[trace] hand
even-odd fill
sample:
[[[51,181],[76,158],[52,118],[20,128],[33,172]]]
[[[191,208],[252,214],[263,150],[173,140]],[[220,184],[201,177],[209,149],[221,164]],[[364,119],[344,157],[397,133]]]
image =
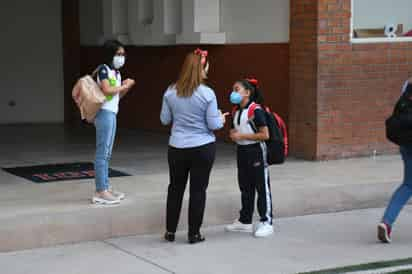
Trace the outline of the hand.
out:
[[[135,83],[136,82],[132,79],[128,79],[130,78],[127,79],[122,82],[122,85],[124,85],[128,88],[126,89],[130,89]]]
[[[230,137],[232,140],[232,141],[236,142],[242,140],[242,135],[236,130],[232,129],[230,132]]]
[[[228,112],[223,113],[219,110],[221,116],[222,122],[224,125],[226,121],[226,117],[231,114]]]

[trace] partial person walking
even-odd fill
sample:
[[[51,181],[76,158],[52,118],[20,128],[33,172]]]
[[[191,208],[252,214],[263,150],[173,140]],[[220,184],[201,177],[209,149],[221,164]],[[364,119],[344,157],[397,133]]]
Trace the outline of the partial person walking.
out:
[[[391,243],[391,236],[392,228],[400,212],[412,195],[412,140],[400,143],[400,151],[403,163],[404,171],[403,182],[396,190],[393,194],[384,214],[381,222],[378,226],[378,239],[384,243]],[[409,134],[404,134],[412,136],[412,77],[405,82],[405,83],[402,89],[402,95],[407,103],[403,103],[406,107],[409,103],[409,113],[399,114],[403,129],[409,132]]]
[[[207,59],[207,52],[198,49],[186,56],[179,78],[176,83],[171,85],[164,94],[160,118],[163,125],[172,125],[168,151],[168,159],[170,178],[167,199],[165,240],[174,241],[180,215],[185,188],[190,174],[189,222],[188,241],[192,244],[206,240],[200,232],[204,214],[206,201],[206,192],[209,182],[209,177],[215,158],[216,147],[214,131],[222,128],[227,114],[223,114],[218,110],[216,97],[214,91],[205,84],[209,66]]]

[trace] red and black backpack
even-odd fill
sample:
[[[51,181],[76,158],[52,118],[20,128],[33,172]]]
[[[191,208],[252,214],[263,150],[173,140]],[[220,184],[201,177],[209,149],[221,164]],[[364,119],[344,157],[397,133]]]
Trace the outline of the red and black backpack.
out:
[[[259,108],[264,110],[266,120],[269,131],[269,139],[265,141],[267,148],[267,161],[269,165],[282,164],[285,160],[288,155],[288,138],[286,125],[281,117],[276,113],[271,111],[268,107],[262,108],[260,105],[253,102],[249,107],[248,112],[248,118],[252,128],[256,133],[257,130],[251,121],[253,120],[255,110]],[[233,115],[237,109],[236,107],[233,111]]]

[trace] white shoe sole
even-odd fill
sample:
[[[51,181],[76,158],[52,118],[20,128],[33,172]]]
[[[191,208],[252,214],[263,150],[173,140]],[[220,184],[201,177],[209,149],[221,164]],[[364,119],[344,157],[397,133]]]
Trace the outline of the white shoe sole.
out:
[[[254,236],[258,238],[262,238],[267,237],[273,234],[274,233],[273,229],[271,232],[261,233],[263,234],[257,233],[255,231]]]
[[[228,232],[238,232],[249,233],[253,233],[253,228],[247,229],[239,229],[241,228],[236,229],[232,229],[225,227],[225,231]]]
[[[115,197],[117,197],[117,199],[122,200],[124,200],[126,196],[125,193],[119,192],[115,192],[114,194],[111,190],[108,192],[112,192],[110,193]],[[119,193],[120,193],[120,195],[115,195]]]
[[[125,194],[122,194],[116,197],[120,200],[124,200],[126,196]]]
[[[119,204],[120,202],[120,200],[111,201],[96,197],[93,197],[92,199],[92,203],[98,205],[112,205]]]
[[[388,231],[385,225],[383,224],[379,224],[378,227],[378,238],[381,242],[386,243],[391,243],[391,239],[388,234]]]

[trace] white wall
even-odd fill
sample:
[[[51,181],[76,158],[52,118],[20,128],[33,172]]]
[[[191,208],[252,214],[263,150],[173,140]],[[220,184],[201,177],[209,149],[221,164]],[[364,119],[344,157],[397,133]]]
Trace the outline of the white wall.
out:
[[[403,30],[406,32],[412,29],[412,0],[353,0],[353,19],[354,28],[381,28],[390,23],[397,24],[403,24]]]
[[[225,43],[230,44],[255,43],[280,43],[289,41],[289,34],[290,0],[213,0],[220,2],[220,7],[212,4],[211,0],[172,0],[166,0],[168,6],[164,7],[158,5],[165,0],[150,0],[155,2],[149,8],[154,8],[153,15],[161,18],[154,18],[143,23],[142,18],[147,12],[149,0],[129,0],[127,2],[128,8],[124,8],[124,0],[80,0],[81,38],[82,45],[98,45],[102,40],[104,29],[112,29],[112,37],[121,34],[125,34],[123,30],[128,30],[129,41],[136,45],[156,45],[163,44],[176,45],[176,39],[171,39],[166,35],[174,35],[189,34],[193,31],[208,34],[223,34]],[[129,26],[117,28],[118,22],[126,22],[128,17]],[[120,12],[103,15],[105,10],[116,10]],[[170,7],[171,3],[180,8],[180,12]],[[216,19],[214,15],[215,9],[218,13]],[[186,39],[177,39],[177,44],[181,41]],[[112,7],[118,5],[117,10]],[[165,9],[160,12],[159,8]],[[114,31],[119,29],[123,31]]]
[[[0,46],[1,57],[0,68],[0,90],[1,94],[0,107],[0,124],[11,123],[62,122],[64,118],[64,99],[62,53],[61,10],[60,1],[40,0],[33,1],[19,0],[2,2],[0,10],[0,32],[2,36]],[[16,105],[12,107],[8,105],[10,101],[15,101]]]
[[[102,16],[103,34],[104,39],[117,39],[124,43],[128,43],[128,0],[102,0]]]
[[[253,1],[249,0],[221,0],[222,9],[221,17],[222,27],[222,31],[226,33],[226,38],[228,43],[262,43],[285,42],[289,41],[289,27],[290,0],[257,0]]]

